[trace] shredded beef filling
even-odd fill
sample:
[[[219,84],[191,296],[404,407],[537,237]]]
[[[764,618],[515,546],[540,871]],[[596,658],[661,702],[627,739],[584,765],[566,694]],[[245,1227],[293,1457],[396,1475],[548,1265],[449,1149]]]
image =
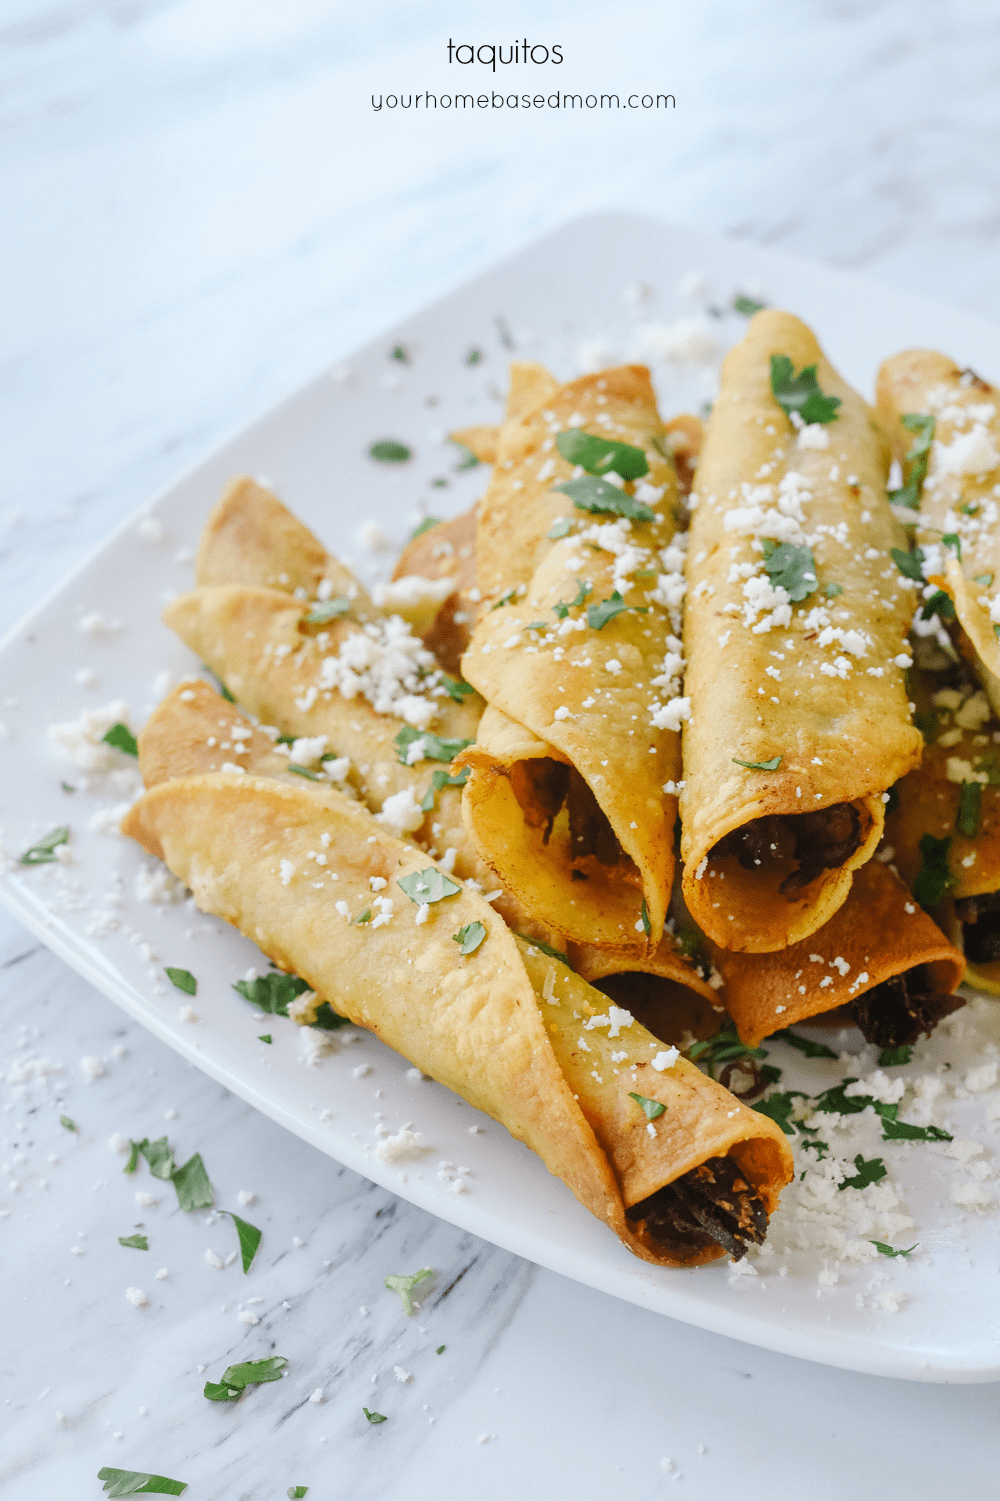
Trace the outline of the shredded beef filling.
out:
[[[726,835],[714,848],[712,854],[735,857],[746,870],[758,867],[787,845],[787,834],[792,835],[797,866],[778,887],[782,895],[790,897],[806,887],[825,870],[842,866],[862,843],[861,819],[857,810],[852,804],[844,803],[811,812],[794,815],[774,815],[756,820]]]
[[[955,901],[955,912],[963,926],[963,946],[966,957],[972,964],[986,964],[1000,961],[1000,893],[990,893],[961,899]]]
[[[544,843],[548,842],[556,819],[565,804],[568,816],[573,860],[594,856],[602,865],[611,866],[618,862],[622,852],[610,823],[584,779],[574,767],[548,758],[516,762],[511,778],[516,796],[530,827],[544,827]]]
[[[866,1041],[885,1049],[914,1044],[921,1035],[929,1035],[940,1020],[965,1005],[961,997],[936,992],[928,966],[920,965],[905,973],[891,978],[874,987],[852,1003],[850,1009],[854,1020]]]
[[[627,1211],[629,1219],[643,1222],[650,1235],[667,1251],[680,1257],[717,1243],[737,1261],[745,1255],[748,1244],[763,1243],[767,1230],[768,1216],[761,1197],[742,1175],[733,1158],[716,1156],[711,1158]]]

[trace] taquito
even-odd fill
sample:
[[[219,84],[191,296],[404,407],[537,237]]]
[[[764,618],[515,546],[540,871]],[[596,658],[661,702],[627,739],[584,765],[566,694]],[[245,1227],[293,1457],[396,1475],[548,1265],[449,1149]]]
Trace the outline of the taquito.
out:
[[[453,881],[421,852],[385,833],[368,812],[333,789],[287,785],[246,774],[212,773],[163,782],[132,807],[122,827],[190,887],[198,907],[233,924],[280,966],[299,975],[341,1014],[374,1032],[426,1073],[487,1112],[530,1146],[588,1209],[607,1223],[636,1255],[664,1265],[697,1265],[729,1254],[738,1258],[765,1234],[767,1219],[791,1173],[791,1154],[777,1125],[741,1104],[561,964],[511,933],[483,899]]]
[[[425,645],[448,672],[459,674],[461,657],[468,645],[480,595],[476,586],[475,545],[477,506],[456,517],[435,523],[419,531],[405,547],[394,569],[391,583],[376,592],[381,606],[405,614],[421,635]],[[408,601],[422,598],[428,601],[426,618],[415,617]],[[428,582],[438,586],[436,596],[427,588]]]
[[[724,361],[720,393],[712,409],[693,493],[685,611],[686,681],[691,717],[684,730],[684,787],[681,803],[684,898],[695,922],[718,946],[745,952],[770,952],[798,942],[828,922],[847,897],[854,872],[872,856],[882,832],[885,791],[920,759],[921,737],[911,723],[902,670],[912,662],[906,644],[912,598],[889,553],[904,537],[885,499],[889,446],[871,410],[828,363],[808,327],[787,313],[763,310]]]
[[[904,471],[905,484],[897,497],[905,504],[919,507],[917,536],[924,576],[932,586],[922,611],[956,619],[975,650],[978,671],[995,713],[1000,714],[1000,410],[1000,391],[969,369],[960,369],[949,357],[932,351],[911,349],[884,362],[878,376],[877,403]],[[942,609],[933,591],[940,590],[949,598]]]

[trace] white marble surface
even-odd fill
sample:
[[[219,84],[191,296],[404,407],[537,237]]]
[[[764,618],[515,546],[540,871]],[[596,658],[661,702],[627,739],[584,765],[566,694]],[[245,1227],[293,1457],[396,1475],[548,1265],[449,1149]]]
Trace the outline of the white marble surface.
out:
[[[565,217],[595,208],[630,207],[799,251],[1000,316],[995,152],[1000,19],[978,3],[626,5],[547,3],[464,7],[371,0],[364,10],[323,0],[7,0],[0,13],[4,460],[0,477],[0,617],[7,625],[141,500],[228,433],[367,336]],[[298,1482],[318,1498],[546,1495],[658,1495],[679,1481],[692,1497],[873,1494],[934,1495],[942,1483],[972,1487],[995,1456],[995,1388],[913,1387],[807,1366],[673,1324],[530,1268],[337,1169],[187,1067],[5,919],[0,921],[4,1287],[0,1481],[5,1498],[100,1495],[99,1466],[151,1469],[189,1481],[191,1499],[277,1498]],[[448,35],[503,41],[525,31],[565,46],[562,87],[670,88],[675,115],[404,118],[370,110],[371,92],[456,85],[441,62]],[[200,1149],[225,1200],[248,1188],[266,1240],[249,1278],[205,1263],[205,1249],[231,1250],[233,1229],[161,1204],[140,1208],[108,1136],[165,1132],[183,1155]],[[283,1353],[290,1375],[229,1407],[205,1403],[199,1389],[232,1359]],[[406,1321],[383,1276],[430,1263],[438,1274],[418,1316]],[[64,1067],[19,1086],[17,1060],[35,1055]],[[138,1217],[148,1226],[149,1254],[118,1247]],[[144,1287],[150,1306],[133,1310],[123,1297],[127,1284]],[[87,1084],[79,1059],[102,1058],[106,1074]],[[253,1296],[260,1324],[241,1324],[236,1305]],[[390,1419],[369,1429],[363,1403]]]

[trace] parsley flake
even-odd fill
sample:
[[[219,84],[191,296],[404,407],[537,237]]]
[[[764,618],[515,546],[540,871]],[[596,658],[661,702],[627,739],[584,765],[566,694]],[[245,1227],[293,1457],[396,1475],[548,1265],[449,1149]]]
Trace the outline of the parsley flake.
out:
[[[435,867],[430,867],[422,871],[412,873],[399,879],[396,883],[415,904],[432,904],[460,893],[462,888],[443,872]]]
[[[558,540],[565,537],[573,530],[574,522],[571,518],[561,518],[552,525],[547,534],[548,540]]]
[[[390,359],[406,364],[410,364],[410,356],[408,351],[404,345],[398,344],[393,349],[390,354]]]
[[[224,1210],[220,1212],[231,1218],[237,1231],[244,1275],[248,1273],[258,1250],[262,1237],[262,1231],[247,1222],[233,1212]]]
[[[398,762],[404,765],[415,764],[410,758],[411,746],[420,741],[420,755],[417,759],[429,759],[449,763],[463,750],[474,742],[467,739],[449,739],[441,738],[427,731],[419,731],[411,726],[404,726],[394,739]]]
[[[901,574],[917,583],[922,583],[926,582],[923,571],[924,553],[920,547],[915,546],[906,551],[896,548],[890,549],[890,555]]]
[[[748,769],[752,769],[766,771],[773,771],[778,768],[782,759],[782,754],[779,755],[767,761],[759,762],[746,761],[738,758],[731,758],[734,764],[738,764]]]
[[[132,1143],[146,1160],[152,1175],[163,1181],[170,1181],[177,1169],[167,1136],[150,1141],[147,1137],[137,1144]]]
[[[956,829],[967,838],[975,838],[979,832],[981,812],[982,785],[975,781],[963,781],[960,788],[959,803],[955,823]]]
[[[797,413],[804,424],[827,423],[837,419],[841,399],[823,394],[818,384],[815,364],[804,367],[796,376],[792,360],[787,355],[772,355],[770,359],[770,382],[773,395],[786,414]]]
[[[920,837],[919,846],[924,862],[913,884],[913,893],[920,905],[928,910],[936,907],[947,891],[955,885],[955,878],[948,867],[948,855],[952,841],[950,837],[939,839],[928,833]]]
[[[200,1153],[195,1153],[186,1163],[176,1168],[171,1176],[177,1195],[180,1209],[187,1211],[204,1208],[212,1208],[214,1204],[214,1193],[202,1160]]]
[[[437,769],[433,772],[429,786],[420,804],[422,811],[427,812],[432,811],[435,807],[437,794],[445,787],[451,786],[458,787],[464,787],[470,775],[470,768],[466,766],[453,776],[446,769]]]
[[[917,1247],[918,1243],[908,1248],[894,1248],[883,1242],[876,1240],[869,1241],[876,1249],[880,1255],[892,1258],[909,1256]]]
[[[636,479],[648,474],[648,463],[642,450],[636,446],[586,433],[581,429],[570,429],[556,435],[556,445],[562,457],[572,464],[581,466],[590,476],[602,476],[613,471],[624,480]]]
[[[792,1122],[791,1112],[795,1106],[795,1099],[809,1099],[803,1091],[791,1090],[785,1092],[773,1093],[751,1107],[756,1111],[769,1117],[777,1123],[785,1135],[790,1136],[805,1130],[801,1122]]]
[[[36,844],[28,848],[19,858],[19,862],[23,865],[34,865],[55,862],[58,858],[56,851],[57,847],[67,843],[69,839],[69,829],[65,825],[55,829]]]
[[[592,585],[589,581],[578,580],[577,596],[570,602],[559,601],[551,608],[560,620],[567,618],[570,610],[582,606],[592,592]]]
[[[651,932],[651,925],[646,900],[643,896],[641,904],[640,920],[644,934],[648,937]]]
[[[144,1251],[148,1251],[148,1242],[147,1237],[143,1234],[137,1233],[126,1237],[119,1237],[118,1240],[120,1245],[126,1248],[132,1248]]]
[[[267,1044],[272,1044],[273,1040],[271,1034],[258,1034],[258,1040]]]
[[[372,918],[372,914],[370,909],[365,909],[357,918],[353,919],[352,925],[365,925],[371,922]]]
[[[788,1029],[783,1029],[772,1034],[774,1038],[779,1038],[809,1058],[822,1058],[836,1060],[838,1055],[826,1045],[801,1036]]]
[[[303,617],[303,624],[326,624],[336,619],[346,616],[351,608],[351,601],[345,596],[336,596],[315,605]]]
[[[733,298],[731,306],[732,310],[747,317],[751,317],[766,307],[766,303],[742,294],[738,294]]]
[[[835,582],[828,582],[824,587],[823,592],[826,598],[834,598],[843,594],[843,587],[839,584]]]
[[[599,603],[589,607],[587,613],[587,622],[589,627],[596,630],[601,630],[603,626],[623,612],[630,611],[637,613],[648,613],[647,607],[628,606],[619,591],[615,590],[610,597]]]
[[[838,1190],[842,1191],[848,1188],[862,1189],[880,1181],[887,1176],[888,1171],[882,1159],[876,1158],[865,1160],[859,1152],[855,1157],[854,1162],[857,1171],[854,1176],[843,1179],[838,1186]]]
[[[666,1107],[661,1103],[635,1092],[629,1092],[629,1097],[638,1104],[648,1121],[653,1121],[665,1112]]]
[[[902,488],[887,492],[889,502],[913,509],[919,508],[923,484],[926,477],[931,446],[935,433],[936,419],[931,415],[904,414],[901,419],[904,427],[916,435],[915,441],[905,456],[909,467],[909,479]]]
[[[111,1498],[121,1498],[144,1494],[181,1495],[187,1487],[187,1483],[146,1472],[139,1472],[104,1466],[97,1472],[97,1478],[104,1482],[104,1490]]]
[[[186,969],[170,967],[166,967],[165,972],[173,985],[179,990],[188,995],[194,996],[197,992],[197,982],[194,976]]]
[[[384,1285],[388,1290],[396,1292],[401,1298],[404,1316],[411,1316],[415,1310],[412,1295],[415,1288],[421,1283],[435,1274],[430,1267],[424,1267],[413,1274],[407,1275],[391,1275],[386,1277]]]
[[[568,956],[542,940],[520,933],[516,935],[530,945],[537,949],[548,957],[553,958],[570,967],[570,962]]]
[[[512,602],[517,592],[517,586],[513,585],[502,593],[491,606],[491,610],[496,610],[509,604]]]
[[[945,547],[954,549],[956,554],[956,559],[961,562],[962,552],[962,544],[960,536],[956,533],[948,533],[942,535],[942,543]]]
[[[440,523],[440,518],[432,516],[426,516],[413,530],[410,534],[408,541],[413,541],[427,531]]]
[[[370,457],[376,461],[396,463],[408,461],[412,456],[411,450],[404,444],[396,440],[386,439],[377,441],[371,445],[368,451]]]
[[[286,1494],[290,1501],[299,1501],[307,1495],[309,1487],[302,1485],[295,1485],[289,1487]]]
[[[289,762],[286,767],[287,771],[298,775],[308,779],[318,781],[322,780],[321,776],[316,771],[299,764]]]
[[[289,1004],[310,988],[306,981],[297,976],[278,972],[272,972],[251,981],[243,980],[234,983],[233,988],[244,998],[263,1012],[287,1017]]]
[[[446,1347],[443,1343],[441,1346],[437,1347],[436,1352],[435,1352],[438,1356],[445,1352]]]
[[[917,1141],[951,1141],[953,1137],[942,1128],[935,1126],[919,1126],[895,1119],[896,1106],[880,1108],[879,1113],[882,1117],[882,1139],[888,1141],[906,1140]]]
[[[973,581],[983,587],[987,587],[992,586],[994,575],[988,572],[975,576]]]
[[[797,603],[816,591],[818,584],[815,559],[809,547],[791,543],[776,544],[773,539],[763,539],[764,565],[772,586],[784,588],[791,601]]]
[[[740,1039],[734,1022],[730,1021],[710,1038],[696,1042],[687,1050],[687,1057],[693,1061],[700,1061],[706,1065],[711,1078],[716,1078],[714,1070],[717,1065],[739,1062],[747,1058],[760,1059],[768,1056],[764,1049],[747,1047]]]
[[[460,703],[467,697],[474,694],[475,690],[472,685],[460,678],[454,677],[446,673],[441,673],[441,683],[450,698],[454,701]]]
[[[60,1115],[60,1124],[66,1129],[72,1132],[77,1132],[77,1127],[74,1121],[66,1115]]]
[[[203,1394],[209,1401],[235,1401],[248,1387],[280,1380],[288,1362],[286,1357],[274,1356],[266,1358],[238,1363],[227,1367],[218,1383],[206,1381]]]
[[[484,925],[479,920],[465,925],[452,936],[452,941],[459,943],[461,955],[469,955],[475,952],[483,943],[487,935],[487,931]]]
[[[473,346],[469,350],[464,359],[464,363],[471,366],[480,363],[484,358],[483,351],[477,347]]]
[[[386,1416],[375,1411],[370,1411],[367,1407],[363,1407],[362,1409],[366,1418],[370,1424],[380,1424],[387,1420]]]
[[[904,1065],[911,1062],[913,1051],[912,1045],[901,1045],[897,1047],[886,1047],[881,1049],[878,1055],[877,1061],[879,1068]]]
[[[138,744],[135,737],[125,724],[118,722],[111,726],[102,738],[103,742],[133,757],[138,757]]]
[[[594,476],[587,475],[577,480],[571,480],[555,486],[554,490],[568,495],[577,509],[595,514],[612,514],[643,522],[656,520],[656,513],[650,507],[611,483]]]
[[[950,596],[945,590],[937,589],[926,601],[920,613],[921,618],[927,620],[937,614],[944,620],[951,620],[955,618],[955,606]]]

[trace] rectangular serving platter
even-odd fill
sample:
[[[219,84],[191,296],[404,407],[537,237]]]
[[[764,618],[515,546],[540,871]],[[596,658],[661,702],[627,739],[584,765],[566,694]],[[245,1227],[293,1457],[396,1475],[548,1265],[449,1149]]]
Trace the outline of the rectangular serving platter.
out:
[[[134,763],[86,774],[49,735],[49,728],[122,700],[119,714],[137,730],[165,688],[200,666],[159,621],[162,602],[191,585],[194,550],[207,513],[227,479],[240,472],[259,476],[368,582],[388,574],[394,555],[422,514],[456,514],[482,493],[487,470],[460,468],[448,431],[499,419],[509,358],[543,360],[562,378],[631,357],[651,363],[663,414],[699,409],[713,394],[719,357],[746,325],[731,306],[734,293],[750,293],[805,318],[845,376],[869,395],[879,360],[900,348],[929,344],[988,374],[1000,372],[1000,330],[953,308],[784,255],[645,219],[603,214],[566,225],[378,338],[255,422],[146,505],[0,644],[0,837],[8,858],[0,882],[0,901],[74,969],[199,1068],[326,1154],[440,1217],[546,1267],[661,1314],[784,1353],[873,1374],[933,1381],[987,1381],[1000,1376],[996,1214],[963,1211],[949,1200],[942,1159],[915,1146],[893,1168],[922,1255],[877,1266],[878,1279],[897,1291],[898,1312],[872,1306],[870,1265],[822,1281],[823,1263],[812,1253],[739,1277],[725,1262],[688,1273],[655,1268],[634,1259],[533,1156],[499,1127],[367,1035],[337,1032],[326,1055],[310,1063],[300,1030],[282,1018],[267,1018],[273,1045],[258,1042],[262,1017],[233,993],[232,983],[262,960],[252,943],[182,900],[149,901],[152,862],[116,832],[117,815],[139,790]],[[980,1001],[926,1048],[924,1068],[961,1069],[997,1052],[999,1009]],[[61,823],[71,827],[70,862],[27,868],[11,858]],[[785,1087],[823,1088],[843,1071],[807,1062],[778,1042]],[[388,1163],[377,1155],[379,1139],[407,1124],[422,1134],[427,1150],[418,1158]],[[981,1100],[955,1098],[948,1118],[956,1135],[996,1133]],[[366,450],[380,438],[398,438],[414,451],[408,464],[376,464]],[[197,976],[193,1021],[163,973],[170,964]]]

